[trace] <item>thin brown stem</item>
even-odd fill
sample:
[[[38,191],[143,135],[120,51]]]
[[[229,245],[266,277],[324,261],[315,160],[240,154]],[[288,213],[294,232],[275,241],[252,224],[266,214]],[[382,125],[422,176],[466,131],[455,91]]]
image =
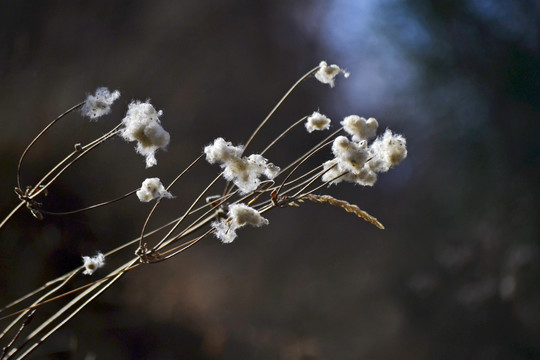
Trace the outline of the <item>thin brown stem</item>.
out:
[[[64,172],[77,161],[89,152],[113,136],[117,134],[117,131],[121,125],[121,123],[114,128],[106,134],[75,151],[70,154],[49,171],[33,188],[33,191],[29,199],[33,199],[44,191]],[[69,160],[72,156],[78,154],[80,154],[72,160],[60,170],[57,173],[47,184],[43,185],[44,182],[57,170]]]
[[[130,196],[134,194],[139,190],[137,188],[136,190],[130,191],[130,192],[112,200],[107,201],[87,207],[80,209],[70,211],[62,212],[52,212],[40,209],[40,212],[47,215],[59,216],[68,215],[74,214],[86,211],[100,207],[112,204],[112,203],[117,202]]]
[[[301,83],[314,74],[319,70],[320,66],[317,66],[308,72],[304,75],[291,87],[274,107],[262,122],[258,126],[245,144],[242,151],[241,155],[243,155],[248,147],[263,127],[270,119],[287,98]],[[229,190],[229,181],[225,187],[223,195],[227,194]],[[268,149],[264,149],[263,153],[267,150]]]
[[[294,128],[303,122],[308,118],[308,116],[304,116],[304,117],[300,119],[296,122],[290,126],[284,131],[267,146],[260,154],[260,155],[264,155],[270,148]]]
[[[318,71],[320,67],[318,66],[308,72],[297,81],[285,94],[281,99],[274,107],[263,121],[259,125],[253,133],[245,144],[242,153],[243,154],[247,148],[251,143],[255,137],[260,131],[262,128],[269,120],[277,110],[292,92],[306,79],[314,74]]]
[[[141,233],[139,244],[139,249],[143,244],[143,240],[147,225],[149,222],[152,216],[159,204],[161,199],[158,199],[152,208],[145,221],[142,228]],[[186,168],[170,183],[166,189],[167,192],[185,173],[187,173],[203,156],[203,154],[202,154],[198,157]]]
[[[285,178],[280,186],[277,190],[275,194],[276,198],[279,194],[279,193],[285,184],[288,179],[296,172],[301,165],[305,162],[314,154],[326,146],[332,143],[333,142],[329,141],[327,142],[315,147],[301,158],[301,159],[291,171]]]
[[[210,229],[205,233],[196,238],[195,238],[184,243],[172,249],[170,249],[160,254],[163,257],[159,259],[152,262],[152,263],[156,263],[164,261],[169,259],[179,254],[194,245],[208,235],[214,231],[214,229]]]
[[[291,163],[283,169],[282,169],[278,175],[278,176],[285,172],[294,166],[299,162],[303,160],[305,157],[310,156],[315,152],[318,151],[323,148],[323,147],[328,145],[328,141],[329,141],[339,134],[343,129],[343,127],[341,127],[328,136],[313,147],[303,155],[296,160]]]
[[[159,243],[153,247],[153,250],[158,250],[161,246],[167,239],[178,227],[195,206],[200,200],[218,180],[222,177],[222,173],[220,173],[199,195],[192,203],[189,208],[185,212],[183,215],[176,223],[167,234],[167,235],[163,237],[161,241],[157,242]]]
[[[113,278],[99,290],[92,294],[93,291],[98,288],[101,284],[109,279],[98,282],[81,294],[67,304],[61,309],[48,319],[42,323],[39,327],[30,334],[20,348],[15,350],[10,356],[11,357],[28,344],[32,339],[46,328],[50,324],[68,310],[80,301],[87,295],[91,294],[90,297],[75,309],[70,312],[67,316],[48,332],[36,341],[20,356],[16,359],[21,359],[25,357],[29,354],[68,321],[73,317],[89,303],[92,301],[122,276],[135,265],[137,259],[134,259],[120,267],[110,275],[115,277]]]
[[[5,356],[9,350],[13,345],[15,342],[19,337],[24,329],[32,320],[34,316],[36,310],[35,309],[31,311],[30,311],[25,320],[21,325],[18,331],[7,346],[4,347],[1,355],[0,356],[0,360],[4,359]]]
[[[26,201],[23,200],[4,218],[0,224],[0,229],[4,226],[11,217],[24,205],[25,205]]]
[[[23,161],[26,155],[30,149],[39,138],[58,121],[73,111],[81,107],[85,104],[85,101],[74,106],[66,111],[51,122],[35,137],[25,149],[20,157],[19,162],[17,168],[17,184],[20,189],[22,189],[20,178],[21,169]]]

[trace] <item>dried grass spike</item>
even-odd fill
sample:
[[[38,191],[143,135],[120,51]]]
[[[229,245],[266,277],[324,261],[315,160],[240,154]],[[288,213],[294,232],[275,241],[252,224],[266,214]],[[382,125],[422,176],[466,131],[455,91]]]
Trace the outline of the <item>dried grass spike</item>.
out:
[[[383,223],[381,223],[374,217],[365,211],[361,210],[357,205],[351,204],[346,201],[337,199],[329,195],[315,195],[311,194],[303,197],[305,199],[318,203],[329,203],[330,205],[337,206],[342,208],[348,212],[356,214],[359,217],[369,222],[374,225],[380,229],[384,229]]]

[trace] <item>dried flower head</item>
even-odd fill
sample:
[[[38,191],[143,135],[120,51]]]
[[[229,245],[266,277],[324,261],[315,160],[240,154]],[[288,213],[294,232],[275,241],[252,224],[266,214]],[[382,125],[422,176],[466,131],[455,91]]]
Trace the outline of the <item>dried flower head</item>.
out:
[[[106,87],[101,87],[96,90],[95,95],[88,95],[86,100],[81,110],[82,115],[88,117],[92,120],[96,120],[100,117],[109,113],[110,113],[111,109],[110,108],[114,101],[120,97],[120,93],[117,89],[111,93]]]
[[[83,265],[85,269],[82,273],[86,275],[91,275],[99,268],[103,267],[105,264],[105,255],[100,252],[98,252],[96,256],[92,257],[84,256],[82,257],[83,261]]]
[[[223,138],[219,137],[214,140],[213,144],[209,145],[204,148],[204,152],[206,156],[207,161],[211,164],[218,163],[225,163],[241,157],[243,149],[243,145],[233,146],[231,142],[226,142]]]
[[[330,125],[331,121],[329,118],[322,114],[318,112],[313,112],[313,114],[309,116],[305,124],[305,126],[308,132],[311,133],[316,130],[326,130],[330,128]]]
[[[335,158],[324,163],[323,168],[325,172],[321,178],[322,182],[330,182],[330,184],[336,184],[343,181],[350,182],[365,186],[373,186],[377,179],[377,173],[386,172],[392,167],[401,162],[407,155],[406,140],[402,135],[393,134],[388,128],[383,135],[374,140],[372,144],[367,146],[367,140],[356,141],[350,140],[344,136],[339,136],[333,141],[332,151]],[[349,132],[353,137],[367,136],[371,136],[371,132],[368,125],[369,121],[364,121],[349,116],[341,123],[345,126],[350,126],[352,130]],[[375,120],[370,124],[376,124],[376,119],[369,118]],[[363,129],[360,135],[359,129]]]
[[[129,104],[127,113],[122,122],[124,126],[121,130],[120,135],[127,141],[137,141],[136,151],[146,157],[146,166],[147,168],[157,164],[155,153],[159,148],[164,149],[168,145],[170,138],[169,133],[163,129],[159,117],[163,114],[162,110],[158,111],[148,101],[145,102],[135,101]]]
[[[376,136],[377,129],[378,127],[378,123],[376,119],[372,117],[366,120],[365,118],[354,115],[349,116],[345,117],[341,124],[346,132],[351,135],[354,141],[368,140]]]
[[[224,243],[232,243],[237,236],[236,230],[244,226],[248,225],[256,227],[260,227],[264,225],[268,225],[269,221],[260,215],[260,213],[255,209],[244,204],[240,203],[238,204],[234,204],[229,207],[228,218],[217,222],[213,222],[212,226],[215,230],[214,235]]]
[[[233,146],[231,142],[227,142],[222,138],[216,138],[214,143],[205,147],[204,152],[209,163],[219,163],[223,170],[223,175],[226,180],[231,181],[238,187],[241,194],[247,194],[257,189],[260,184],[260,177],[263,175],[271,180],[279,173],[280,169],[265,158],[258,154],[253,154],[247,157],[241,157],[243,147],[241,145],[237,146]]]
[[[346,71],[342,69],[337,65],[334,64],[329,66],[327,64],[325,61],[321,61],[319,65],[319,70],[315,74],[316,79],[325,84],[329,84],[331,87],[335,87],[335,77],[341,73],[347,78],[350,74]]]
[[[154,199],[159,199],[164,197],[167,198],[173,198],[173,195],[167,191],[161,182],[159,178],[148,178],[143,181],[140,189],[135,193],[141,202],[149,202]]]
[[[366,140],[358,143],[350,140],[344,136],[339,136],[333,141],[332,151],[338,163],[339,168],[344,171],[348,171],[354,174],[358,174],[363,167],[369,156]]]
[[[369,162],[369,165],[372,170],[378,172],[385,172],[405,159],[407,155],[406,140],[402,135],[397,134],[393,134],[391,130],[387,129],[384,134],[376,139],[370,146],[370,151],[372,158]]]

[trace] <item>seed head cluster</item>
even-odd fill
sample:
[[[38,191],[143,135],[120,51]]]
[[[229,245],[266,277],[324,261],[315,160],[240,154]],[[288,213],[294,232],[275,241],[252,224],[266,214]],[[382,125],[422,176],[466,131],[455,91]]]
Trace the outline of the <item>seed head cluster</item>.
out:
[[[257,210],[241,203],[229,205],[228,216],[220,221],[213,222],[211,226],[215,229],[214,235],[224,243],[232,243],[237,236],[236,231],[241,228],[247,225],[258,227],[270,224],[268,220],[261,216]]]
[[[235,146],[221,138],[216,138],[212,144],[205,147],[204,152],[206,155],[206,159],[210,164],[219,163],[223,170],[223,175],[226,180],[231,181],[238,187],[240,194],[247,194],[257,189],[261,182],[260,178],[263,174],[267,179],[272,179],[276,177],[280,170],[278,167],[271,163],[265,158],[257,153],[246,157],[242,157],[243,146]]]
[[[316,111],[315,110],[307,119],[307,120],[305,124],[306,129],[310,134],[314,131],[328,130],[330,128],[331,120],[326,116]]]
[[[332,64],[334,65],[328,65],[325,61],[321,61],[319,65],[319,70],[315,74],[315,78],[322,83],[331,85],[329,86],[334,88],[335,84],[335,79],[341,72],[345,78],[349,78],[350,73],[342,69],[338,65]]]
[[[377,173],[387,172],[392,167],[399,163],[407,157],[406,140],[402,135],[394,134],[388,128],[382,136],[378,137],[368,146],[368,140],[375,136],[378,124],[375,118],[366,119],[352,115],[345,118],[341,123],[347,133],[352,136],[352,140],[344,136],[337,136],[332,145],[332,152],[335,158],[322,164],[325,172],[321,179],[332,184],[336,184],[343,181],[350,182],[366,186],[373,186],[377,179]]]
[[[98,252],[95,257],[84,256],[82,257],[84,269],[83,274],[87,275],[91,275],[98,269],[104,266],[105,264],[105,255],[100,252]]]
[[[129,104],[127,113],[122,122],[124,126],[121,130],[120,135],[127,141],[137,141],[136,151],[146,157],[146,166],[147,168],[158,164],[154,153],[159,149],[165,149],[170,140],[170,134],[162,128],[159,117],[164,113],[161,110],[157,111],[148,99],[146,102],[134,101]]]
[[[101,87],[96,90],[95,95],[88,95],[86,100],[84,104],[81,109],[82,115],[88,117],[92,120],[97,121],[97,117],[98,118],[111,112],[111,104],[120,97],[120,93],[117,89],[111,93],[106,87]]]
[[[141,202],[149,202],[155,199],[160,199],[164,197],[167,198],[173,198],[173,195],[165,189],[159,178],[148,178],[143,181],[140,189],[135,193]]]

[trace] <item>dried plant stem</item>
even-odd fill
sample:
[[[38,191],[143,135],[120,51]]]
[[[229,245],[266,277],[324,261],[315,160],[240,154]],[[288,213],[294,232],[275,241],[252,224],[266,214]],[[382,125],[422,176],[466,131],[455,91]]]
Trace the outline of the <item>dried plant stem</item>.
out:
[[[121,266],[110,274],[115,277],[111,279],[107,278],[106,280],[99,281],[78,296],[63,307],[52,316],[45,321],[27,337],[24,343],[17,349],[10,353],[8,359],[17,353],[21,349],[27,345],[35,337],[62,315],[86,296],[91,295],[88,299],[81,304],[75,309],[70,312],[70,313],[48,332],[38,339],[20,356],[15,359],[22,359],[32,352],[32,351],[73,317],[89,303],[97,297],[120,278],[132,266],[136,264],[137,259],[134,259]],[[108,281],[101,289],[97,289],[106,281]]]
[[[8,325],[0,335],[0,339],[17,323],[28,313],[28,311],[36,309],[38,306],[42,305],[42,302],[50,296],[60,290],[63,286],[67,284],[72,277],[77,274],[78,270],[69,273],[69,276],[65,277],[61,284],[60,284],[39,298],[30,306],[25,309],[21,310],[21,314]],[[13,313],[8,316],[14,315]]]
[[[78,160],[87,153],[108,139],[117,134],[117,131],[121,125],[120,124],[106,134],[83,147],[79,150],[74,151],[68,155],[56,165],[39,181],[33,186],[27,198],[21,200],[21,202],[4,218],[0,224],[0,230],[7,222],[23,205],[28,204],[28,202],[34,199],[43,192],[64,172]],[[57,171],[58,171],[47,184],[43,185],[44,182]],[[19,170],[25,156],[22,156],[19,162]],[[38,137],[42,135],[44,131],[43,131],[33,140],[34,144]],[[60,119],[58,118],[50,124],[47,128],[50,128],[50,126]],[[73,159],[71,159],[75,154],[80,154]],[[78,107],[76,106],[70,110],[72,111]],[[59,117],[65,116],[67,112]],[[58,169],[64,165],[62,169],[58,170]],[[27,147],[26,151],[31,147]],[[19,183],[19,189],[21,188]]]
[[[59,116],[45,127],[29,144],[25,149],[20,157],[19,162],[17,168],[17,183],[18,187],[22,189],[20,178],[20,174],[23,161],[26,155],[30,149],[39,138],[56,123],[61,119],[73,111],[83,106],[85,102],[82,102],[69,109]]]
[[[290,126],[271,142],[259,155],[263,155],[282,138],[294,128],[303,122],[308,118],[308,116],[304,116],[304,117],[300,119],[296,122]]]
[[[158,199],[152,208],[147,217],[143,225],[141,232],[140,240],[139,243],[139,247],[142,246],[145,232],[146,230],[147,225],[160,202],[160,199]],[[202,154],[198,157],[186,168],[167,186],[166,191],[167,191],[186,173],[204,156]]]
[[[106,134],[86,145],[82,147],[80,151],[76,150],[67,156],[50,170],[32,189],[38,189],[30,195],[30,199],[34,198],[44,191],[64,172],[76,162],[85,155],[92,150],[116,134],[121,125],[121,123],[114,128]],[[56,173],[48,183],[44,185],[43,184],[47,179],[55,173]],[[78,154],[75,158],[68,162],[71,157]],[[66,163],[69,162],[59,171],[58,169]]]
[[[34,310],[30,311],[27,316],[25,320],[21,325],[18,331],[7,346],[4,347],[1,355],[0,356],[0,360],[4,359],[5,356],[9,350],[13,345],[15,342],[19,337],[26,326],[30,323],[33,318],[35,312],[35,308]]]
[[[242,151],[241,155],[243,155],[248,147],[256,136],[257,136],[260,131],[266,124],[274,114],[277,110],[294,90],[304,81],[308,78],[316,73],[320,69],[320,65],[307,72],[305,75],[304,75],[291,87],[274,107],[262,122],[258,126],[251,135],[245,144]],[[223,195],[227,194],[229,189],[229,184],[228,182],[224,190]],[[267,147],[263,153],[269,148],[272,144]]]
[[[130,196],[134,194],[139,190],[137,189],[130,191],[130,192],[112,200],[107,201],[97,204],[83,208],[75,210],[63,212],[52,212],[44,210],[39,209],[43,214],[55,216],[61,216],[74,214],[79,213],[100,207],[112,204],[112,203],[117,202]]]
[[[51,286],[59,282],[67,283],[67,280],[70,280],[72,276],[83,270],[83,265],[53,280],[49,281],[39,288],[14,301],[0,309],[0,313],[5,311],[10,308],[35,295],[47,289]],[[29,307],[0,318],[0,320],[19,314],[22,312],[45,304],[44,299],[58,291],[54,290],[49,293],[38,300],[35,301],[34,304]],[[105,256],[107,257],[112,255],[139,242],[140,238],[138,237],[106,253]],[[171,226],[177,222],[180,218],[177,218],[157,228],[145,233],[145,236],[150,236]],[[86,288],[89,284],[61,295],[54,299],[58,299],[73,292]],[[188,228],[183,233],[183,235],[189,235],[192,231]],[[0,338],[5,334],[1,333]],[[9,329],[5,329],[6,333]],[[231,194],[230,197],[235,194]],[[51,300],[50,298],[47,302]]]
[[[280,170],[280,174],[282,174],[296,165],[305,158],[311,156],[316,152],[320,151],[323,147],[327,146],[331,141],[334,138],[344,129],[341,127],[328,136],[313,147],[304,154],[284,168]]]
[[[19,209],[25,205],[26,201],[23,200],[4,218],[0,224],[0,230],[7,222]]]
[[[221,172],[199,195],[193,202],[167,234],[162,239],[158,244],[154,246],[153,250],[158,250],[161,246],[167,239],[178,227],[195,206],[201,199],[210,189],[222,176]],[[142,240],[139,245],[142,246]]]
[[[282,183],[276,191],[275,195],[276,197],[280,194],[279,193],[284,186],[287,180],[297,171],[300,166],[304,163],[312,156],[317,152],[324,148],[332,143],[332,141],[328,141],[324,143],[321,143],[309,151],[303,156],[293,163],[297,163],[294,167],[285,178]],[[338,132],[334,133],[337,134]]]
[[[155,261],[154,263],[161,262],[169,259],[177,255],[191,247],[214,231],[212,228],[205,233],[196,238],[195,238],[184,243],[172,249],[166,251],[161,254],[163,257],[160,259]]]
[[[287,98],[301,83],[314,74],[319,70],[320,66],[317,66],[308,72],[297,81],[285,94],[281,99],[274,107],[263,121],[259,125],[253,133],[245,144],[242,153],[244,153],[247,148],[251,143],[255,137],[265,125],[277,110]]]

